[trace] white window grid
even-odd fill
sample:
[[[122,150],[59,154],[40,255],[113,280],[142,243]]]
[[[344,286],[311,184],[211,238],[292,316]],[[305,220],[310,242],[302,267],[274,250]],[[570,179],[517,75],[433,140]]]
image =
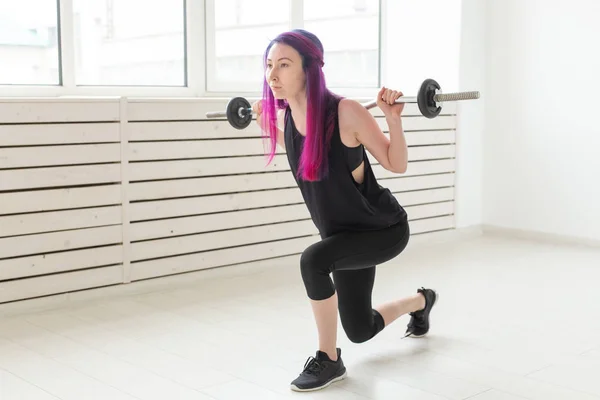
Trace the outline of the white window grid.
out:
[[[59,61],[61,82],[57,85],[0,85],[0,97],[79,97],[112,97],[119,96],[151,98],[228,98],[236,96],[257,97],[262,93],[219,82],[220,90],[208,90],[209,86],[208,82],[215,79],[215,63],[206,61],[215,57],[215,4],[215,0],[185,0],[186,76],[187,85],[178,87],[174,86],[95,86],[77,85],[75,81],[75,60],[73,12],[73,0],[58,0],[60,43]],[[347,96],[372,97],[374,92],[386,79],[386,39],[382,32],[386,32],[386,20],[387,0],[379,0],[378,65],[378,86],[371,88],[336,87],[332,89],[338,93]],[[304,22],[304,7],[303,0],[290,0],[290,29],[303,28]]]

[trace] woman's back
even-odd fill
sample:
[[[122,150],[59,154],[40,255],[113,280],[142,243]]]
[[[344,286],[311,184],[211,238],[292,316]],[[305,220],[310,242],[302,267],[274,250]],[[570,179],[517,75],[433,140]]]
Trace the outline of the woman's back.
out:
[[[381,187],[377,181],[372,169],[364,147],[360,147],[364,164],[364,181],[359,184],[354,179],[348,161],[348,149],[341,141],[338,117],[338,100],[329,112],[335,113],[335,127],[331,139],[328,154],[328,173],[320,181],[307,181],[298,177],[298,168],[301,151],[306,138],[297,130],[289,108],[285,110],[284,127],[284,135],[286,152],[292,172],[301,191],[312,218],[322,237],[327,237],[342,231],[364,231],[385,228],[396,224],[406,219],[407,215],[405,211],[388,189]]]

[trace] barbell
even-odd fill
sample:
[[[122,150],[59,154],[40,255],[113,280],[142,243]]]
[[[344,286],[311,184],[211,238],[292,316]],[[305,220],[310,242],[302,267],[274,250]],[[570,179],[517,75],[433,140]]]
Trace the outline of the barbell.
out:
[[[438,103],[457,101],[478,99],[481,94],[477,91],[460,92],[450,93],[438,93],[441,89],[440,85],[433,79],[426,79],[421,85],[417,96],[402,96],[394,102],[397,103],[416,103],[422,115],[429,119],[437,117],[443,108]],[[207,112],[206,118],[221,118],[226,117],[231,126],[237,129],[245,129],[251,122],[253,114],[250,102],[242,97],[235,97],[230,100],[224,112]],[[367,109],[374,108],[377,104],[377,99],[361,104]]]

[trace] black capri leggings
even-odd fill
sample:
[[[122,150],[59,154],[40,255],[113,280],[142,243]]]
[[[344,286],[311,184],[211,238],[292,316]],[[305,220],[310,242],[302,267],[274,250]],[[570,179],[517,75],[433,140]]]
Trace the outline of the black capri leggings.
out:
[[[401,253],[407,246],[410,234],[408,222],[403,221],[395,225],[381,230],[357,232],[344,232],[327,237],[307,248],[301,256],[301,273],[308,297],[313,300],[321,300],[329,298],[337,291],[339,312],[342,325],[348,337],[352,342],[359,343],[369,340],[384,328],[383,318],[372,306],[371,299],[377,265],[392,259]],[[334,284],[329,276],[333,274]]]

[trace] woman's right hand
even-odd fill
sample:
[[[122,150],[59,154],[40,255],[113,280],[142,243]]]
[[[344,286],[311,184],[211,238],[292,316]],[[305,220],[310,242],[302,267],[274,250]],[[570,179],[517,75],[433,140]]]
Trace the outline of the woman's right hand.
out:
[[[264,100],[259,100],[252,104],[252,110],[256,115],[256,121],[258,124],[258,125],[262,127],[261,121],[262,107],[262,101]]]

